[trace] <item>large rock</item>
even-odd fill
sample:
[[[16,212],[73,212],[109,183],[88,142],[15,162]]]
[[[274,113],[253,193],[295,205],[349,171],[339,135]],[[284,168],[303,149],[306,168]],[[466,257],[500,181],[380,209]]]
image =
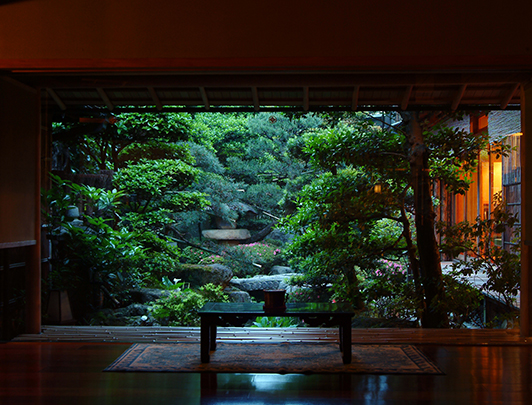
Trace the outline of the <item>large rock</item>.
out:
[[[142,288],[138,289],[132,289],[130,292],[131,298],[134,302],[143,304],[155,301],[160,298],[164,296],[168,296],[170,292],[167,290],[158,289],[150,288]]]
[[[294,237],[292,234],[288,234],[278,229],[274,229],[268,236],[266,239],[276,241],[284,243],[282,244],[290,243],[293,241]]]
[[[202,236],[206,238],[215,240],[223,242],[224,241],[239,241],[249,239],[251,236],[250,232],[246,229],[212,229],[210,230],[206,230],[202,231]]]
[[[230,302],[245,303],[251,302],[251,298],[249,293],[244,291],[240,291],[239,290],[235,291],[232,291],[227,293],[227,294],[229,298]]]
[[[287,279],[288,281],[291,275],[272,275],[268,276],[257,276],[250,278],[235,278],[230,281],[231,286],[245,292],[249,293],[249,295],[257,300],[262,301],[264,298],[264,290],[286,289],[287,291],[291,288],[287,284]]]
[[[281,282],[287,277],[282,275],[266,276],[259,276],[261,275],[250,278],[235,278],[230,281],[230,285],[239,289],[243,291],[251,292],[252,291],[257,291],[278,289]]]
[[[231,269],[220,264],[214,264],[210,265],[181,265],[179,270],[174,276],[190,284],[194,287],[199,287],[210,283],[222,286],[225,290],[233,276],[233,273]]]
[[[144,304],[141,304],[135,303],[126,307],[118,309],[115,312],[115,316],[118,317],[128,317],[148,315],[148,310],[149,306]]]
[[[290,274],[290,275],[295,274],[295,272],[292,268],[285,266],[274,265],[271,269],[270,272],[271,275],[275,275]]]

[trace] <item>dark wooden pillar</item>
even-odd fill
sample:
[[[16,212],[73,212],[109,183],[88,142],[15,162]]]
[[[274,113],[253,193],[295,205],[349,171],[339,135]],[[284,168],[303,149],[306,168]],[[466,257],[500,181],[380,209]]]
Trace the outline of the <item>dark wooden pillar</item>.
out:
[[[524,337],[530,337],[532,333],[532,299],[531,295],[532,289],[532,279],[531,275],[532,271],[532,82],[521,86],[521,109],[522,129],[523,135],[521,141],[521,163],[522,167],[521,198],[522,247],[521,262],[521,299],[520,303],[521,315],[521,335]]]
[[[35,149],[33,156],[36,163],[34,169],[35,186],[34,201],[34,220],[33,227],[35,238],[35,244],[30,246],[26,270],[25,286],[26,290],[26,314],[25,325],[26,333],[37,334],[41,333],[42,312],[41,309],[42,302],[41,293],[41,267],[42,263],[41,240],[41,181],[42,177],[41,173],[42,163],[41,130],[40,99],[39,93],[37,93],[34,99],[34,114],[32,117],[32,123],[35,132],[33,138]]]
[[[0,78],[0,249],[8,249],[27,246],[24,259],[26,294],[26,333],[41,333],[41,293],[40,216],[40,171],[41,161],[40,138],[40,97],[38,91],[9,78]]]

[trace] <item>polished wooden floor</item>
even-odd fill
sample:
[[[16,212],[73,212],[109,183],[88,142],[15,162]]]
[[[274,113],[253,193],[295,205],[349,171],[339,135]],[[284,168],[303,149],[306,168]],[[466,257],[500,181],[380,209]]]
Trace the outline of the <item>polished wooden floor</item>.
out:
[[[86,340],[62,342],[32,341],[30,337],[0,344],[0,404],[52,404],[56,405],[109,404],[258,404],[316,405],[323,404],[532,404],[532,344],[514,332],[502,331],[474,331],[400,330],[384,329],[380,330],[353,330],[353,339],[357,344],[372,343],[410,343],[415,345],[443,371],[446,375],[340,375],[216,374],[138,373],[109,373],[101,371],[129,347],[129,343],[104,343]],[[256,331],[260,339],[273,331]],[[231,335],[228,329],[224,339],[230,339]],[[305,331],[317,335],[317,331]]]

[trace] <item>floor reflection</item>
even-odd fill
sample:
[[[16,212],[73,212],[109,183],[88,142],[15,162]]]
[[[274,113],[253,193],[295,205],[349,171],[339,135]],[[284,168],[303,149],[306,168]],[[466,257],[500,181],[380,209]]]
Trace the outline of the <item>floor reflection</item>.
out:
[[[208,374],[201,374],[201,405],[228,404],[275,404],[298,405],[331,404],[351,404],[352,376],[345,374],[317,375],[289,374]]]

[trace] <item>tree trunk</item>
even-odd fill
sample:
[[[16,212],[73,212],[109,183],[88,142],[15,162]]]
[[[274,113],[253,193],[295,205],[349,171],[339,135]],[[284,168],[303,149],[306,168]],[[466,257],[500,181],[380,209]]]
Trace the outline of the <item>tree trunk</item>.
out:
[[[416,298],[420,301],[420,307],[418,310],[418,314],[421,320],[425,312],[426,314],[426,303],[424,299],[424,294],[423,287],[421,283],[420,269],[416,246],[413,244],[412,235],[410,224],[403,204],[401,211],[401,220],[403,224],[403,237],[405,238],[410,266],[414,280]]]
[[[255,243],[261,241],[269,235],[277,224],[277,222],[273,222],[275,223],[270,224],[254,235],[240,243],[245,244]]]
[[[410,150],[409,158],[411,171],[411,181],[414,193],[414,203],[416,235],[419,257],[421,283],[423,287],[426,310],[422,314],[422,327],[437,328],[448,327],[448,317],[443,304],[445,299],[445,293],[441,268],[440,255],[435,233],[435,225],[434,221],[435,215],[432,203],[431,184],[428,163],[429,151],[424,142],[423,132],[419,122],[419,113],[410,113],[405,115],[408,121],[407,134]]]

